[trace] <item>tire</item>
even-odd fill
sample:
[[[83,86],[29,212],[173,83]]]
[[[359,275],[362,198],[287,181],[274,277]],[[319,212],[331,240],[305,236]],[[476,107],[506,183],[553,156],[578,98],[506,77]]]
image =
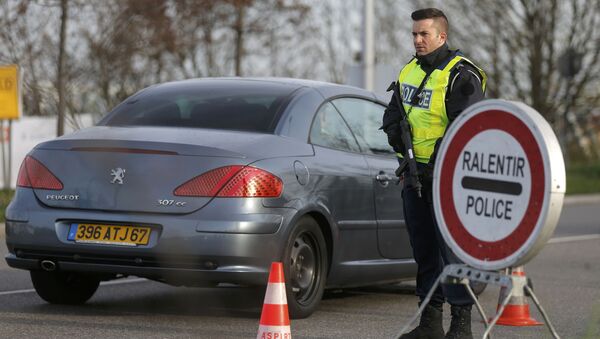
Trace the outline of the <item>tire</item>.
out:
[[[60,272],[30,271],[31,279],[37,293],[41,298],[49,303],[56,304],[66,304],[70,305],[83,304],[93,296],[99,285],[100,280],[80,273]]]
[[[286,244],[283,258],[285,282],[289,314],[292,319],[308,318],[317,308],[323,295],[328,269],[328,264],[326,244],[322,232],[314,219],[304,216],[294,226]]]

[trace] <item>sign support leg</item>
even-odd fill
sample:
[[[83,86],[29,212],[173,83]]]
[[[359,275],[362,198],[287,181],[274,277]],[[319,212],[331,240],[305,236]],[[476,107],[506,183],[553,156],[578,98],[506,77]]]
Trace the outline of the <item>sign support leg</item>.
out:
[[[486,330],[483,335],[482,338],[484,339],[488,338],[492,338],[490,334],[492,329],[502,314],[512,295],[512,286],[510,287],[510,291],[505,297],[491,322],[486,322]],[[479,304],[477,300],[476,302],[478,304]]]
[[[555,338],[560,338],[550,320],[547,314],[539,302],[539,301],[533,292],[533,290],[527,285],[524,286],[526,292],[527,292],[542,315],[550,331],[554,337]]]
[[[416,320],[430,301],[434,292],[441,283],[458,284],[463,284],[474,302],[481,317],[485,325],[486,329],[482,337],[484,339],[491,338],[491,331],[501,316],[505,308],[508,304],[512,296],[515,285],[513,281],[514,277],[505,273],[507,272],[500,273],[475,269],[463,264],[454,264],[452,265],[447,265],[435,282],[416,312],[410,320],[402,329],[396,338],[407,332],[409,328]],[[502,301],[493,319],[489,321],[482,307],[469,284],[470,280],[504,287],[508,292]],[[525,285],[524,288],[529,295],[544,318],[553,338],[561,339],[552,325],[548,316],[535,295],[529,286]]]
[[[464,285],[475,304],[479,313],[482,318],[483,322],[488,326],[489,324],[488,319],[482,307],[469,284],[469,280],[467,279],[462,279],[461,282]]]

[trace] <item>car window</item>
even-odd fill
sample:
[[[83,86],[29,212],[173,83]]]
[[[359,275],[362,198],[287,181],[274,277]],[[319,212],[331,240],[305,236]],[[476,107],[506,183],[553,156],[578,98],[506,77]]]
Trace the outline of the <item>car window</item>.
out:
[[[101,124],[112,126],[155,126],[204,128],[261,132],[272,132],[278,112],[282,109],[282,104],[291,92],[289,88],[280,88],[264,86],[250,86],[242,84],[236,84],[227,87],[217,88],[202,84],[198,85],[182,83],[184,84],[169,84],[146,90],[137,95],[130,98],[113,110]]]
[[[367,100],[355,98],[342,98],[331,101],[340,112],[350,127],[352,131],[357,138],[363,152],[370,154],[389,155],[395,154],[393,150],[388,144],[387,137],[383,131],[379,130],[385,108],[384,106]]]
[[[347,125],[331,103],[325,103],[319,110],[316,115],[311,129],[310,138],[310,142],[313,144],[345,151],[360,152],[360,149],[352,133]]]

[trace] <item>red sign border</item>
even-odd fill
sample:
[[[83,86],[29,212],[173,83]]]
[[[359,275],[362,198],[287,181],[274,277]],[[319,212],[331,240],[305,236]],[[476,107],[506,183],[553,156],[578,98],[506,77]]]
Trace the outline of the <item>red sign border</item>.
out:
[[[441,210],[449,234],[454,240],[457,246],[469,255],[483,261],[495,261],[504,260],[513,255],[518,251],[532,234],[539,219],[543,206],[545,194],[545,176],[544,163],[538,142],[527,125],[513,114],[496,109],[479,112],[462,125],[454,135],[444,156],[440,173],[440,202]],[[453,189],[453,179],[459,156],[466,145],[471,139],[481,132],[492,129],[504,131],[514,137],[524,149],[530,168],[531,178],[531,192],[525,215],[513,232],[501,240],[489,242],[478,239],[469,233],[460,220],[454,204]]]

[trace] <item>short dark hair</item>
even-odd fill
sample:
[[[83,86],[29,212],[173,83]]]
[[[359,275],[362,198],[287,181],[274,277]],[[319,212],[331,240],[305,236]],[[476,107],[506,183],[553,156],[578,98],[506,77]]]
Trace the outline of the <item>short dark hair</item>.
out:
[[[449,27],[448,19],[442,11],[436,8],[426,8],[415,11],[411,14],[412,21],[417,21],[427,19],[433,19],[437,22],[440,29],[440,32],[444,32],[448,33]]]

